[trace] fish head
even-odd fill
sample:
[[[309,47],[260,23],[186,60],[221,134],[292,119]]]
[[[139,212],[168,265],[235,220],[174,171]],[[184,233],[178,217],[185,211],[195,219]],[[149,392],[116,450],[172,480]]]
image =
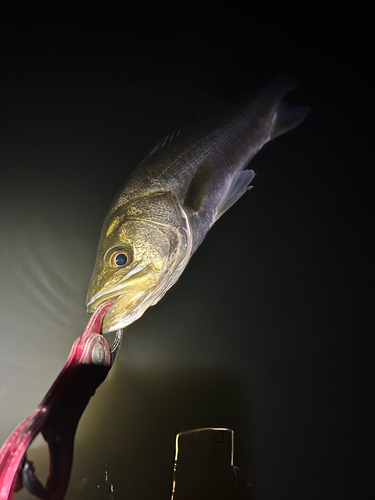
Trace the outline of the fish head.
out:
[[[147,196],[143,196],[113,208],[105,220],[100,238],[94,270],[88,289],[87,308],[90,314],[103,302],[111,302],[111,306],[105,315],[102,325],[103,333],[118,330],[127,326],[140,317],[148,307],[155,304],[178,278],[189,259],[188,223],[176,199],[172,193],[161,192]]]

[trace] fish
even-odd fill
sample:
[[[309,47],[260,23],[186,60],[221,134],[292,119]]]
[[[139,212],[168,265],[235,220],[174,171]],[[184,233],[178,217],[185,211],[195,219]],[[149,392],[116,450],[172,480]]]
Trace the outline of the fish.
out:
[[[299,125],[308,114],[309,108],[302,106],[292,106],[283,101],[284,96],[296,86],[288,79],[280,79],[264,87],[253,97],[245,96],[210,116],[198,120],[185,128],[176,130],[163,139],[137,167],[127,183],[113,202],[104,221],[100,237],[93,274],[89,284],[87,298],[87,311],[92,314],[104,301],[112,302],[102,322],[102,332],[107,333],[125,328],[142,316],[149,307],[155,305],[178,280],[193,255],[214,223],[248,191],[255,174],[253,170],[247,168],[252,158],[267,142]]]

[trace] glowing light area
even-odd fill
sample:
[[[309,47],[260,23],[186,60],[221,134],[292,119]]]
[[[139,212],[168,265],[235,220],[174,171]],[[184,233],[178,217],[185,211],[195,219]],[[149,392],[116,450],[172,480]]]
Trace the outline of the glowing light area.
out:
[[[327,498],[371,498],[371,476],[368,466],[373,450],[367,447],[370,424],[367,395],[371,390],[372,351],[370,273],[373,258],[369,239],[373,223],[368,204],[372,198],[371,141],[367,140],[372,113],[362,113],[373,90],[365,83],[350,63],[350,53],[360,58],[360,51],[342,51],[343,65],[336,56],[320,67],[316,57],[309,73],[313,81],[297,90],[293,102],[307,104],[313,109],[307,125],[275,141],[251,166],[257,173],[257,186],[217,222],[172,289],[124,332],[123,345],[112,372],[88,405],[77,431],[73,470],[67,499],[93,500],[109,496],[113,484],[115,498],[169,498],[176,432],[192,427],[229,426],[237,435],[235,463],[250,474],[254,498],[320,498],[323,489]],[[7,39],[23,45],[2,73],[2,130],[0,200],[0,437],[3,441],[43,397],[65,362],[72,344],[87,323],[85,300],[102,224],[113,196],[144,155],[169,131],[221,106],[220,99],[250,91],[256,75],[274,72],[275,53],[259,68],[267,53],[268,37],[261,36],[261,52],[255,43],[235,43],[229,51],[226,37],[214,37],[216,58],[206,58],[213,51],[199,50],[190,63],[169,45],[148,54],[137,52],[130,61],[129,43],[103,51],[105,72],[93,48],[94,69],[81,51],[77,65],[59,57],[37,53],[32,41],[38,34],[37,15],[20,37],[16,33],[18,17]],[[308,65],[300,39],[293,37],[294,50],[288,52],[288,63]],[[166,57],[165,71],[153,73],[161,54]],[[30,44],[28,70],[19,56]],[[277,35],[277,65],[285,37]],[[69,44],[63,29],[58,38]],[[230,75],[221,85],[223,71]],[[21,490],[15,499],[25,498]]]

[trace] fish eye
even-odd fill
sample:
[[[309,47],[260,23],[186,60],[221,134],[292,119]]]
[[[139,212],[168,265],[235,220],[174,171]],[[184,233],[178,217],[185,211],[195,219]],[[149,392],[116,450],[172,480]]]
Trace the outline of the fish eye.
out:
[[[125,267],[131,263],[132,259],[132,253],[130,249],[122,247],[117,247],[108,250],[105,256],[105,262],[107,266],[115,269]]]

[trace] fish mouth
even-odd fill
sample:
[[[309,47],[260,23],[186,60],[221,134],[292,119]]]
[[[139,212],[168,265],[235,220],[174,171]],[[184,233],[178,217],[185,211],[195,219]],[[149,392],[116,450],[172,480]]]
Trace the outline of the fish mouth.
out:
[[[94,312],[102,303],[107,302],[111,303],[112,306],[119,298],[121,296],[119,295],[118,290],[110,292],[101,294],[93,297],[93,298],[87,305],[87,312],[90,314]]]
[[[152,268],[148,265],[144,265],[136,268],[138,272],[132,272],[130,281],[128,274],[125,279],[121,279],[112,289],[102,290],[95,294],[87,304],[87,313],[93,313],[103,302],[110,302],[117,310],[117,315],[121,309],[126,314],[131,313],[134,306],[141,298],[150,293],[154,289],[158,282],[158,277]],[[110,311],[108,311],[105,316],[106,317],[111,316]]]
[[[126,281],[126,285],[132,284],[134,280],[142,276],[143,272],[147,269],[148,265],[145,264],[136,266],[132,271],[119,281],[115,287],[108,291],[106,290],[96,293],[92,298],[87,304],[87,312],[92,313],[96,310],[98,306],[104,302],[110,302],[114,303],[123,293],[124,288],[124,284]],[[133,280],[128,280],[131,276]]]
[[[101,294],[95,298],[88,304],[88,313],[94,312],[97,307],[106,302],[110,302],[111,304],[104,316],[101,329],[103,334],[122,329],[132,323],[142,315],[144,311],[148,307],[150,299],[152,298],[155,286],[144,289],[132,290],[119,294],[118,290]]]

